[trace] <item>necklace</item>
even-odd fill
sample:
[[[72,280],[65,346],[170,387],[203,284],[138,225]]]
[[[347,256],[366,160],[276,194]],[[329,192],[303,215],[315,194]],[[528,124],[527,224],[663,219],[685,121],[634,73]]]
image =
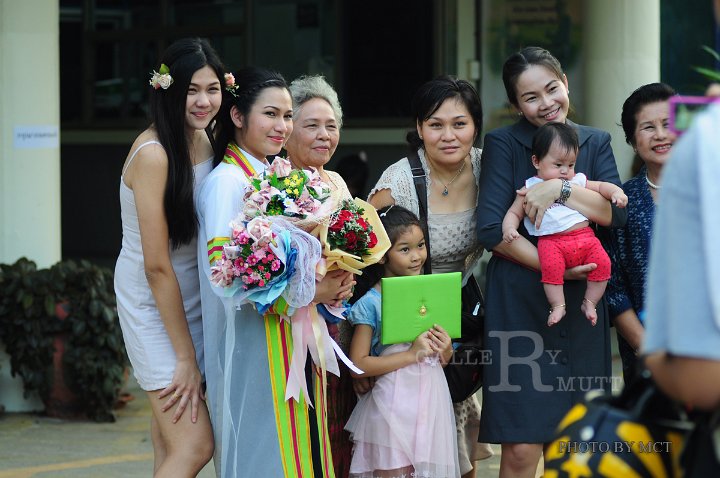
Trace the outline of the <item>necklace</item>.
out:
[[[645,179],[649,187],[655,190],[660,190],[662,186],[654,184],[649,178],[647,174],[646,172]]]
[[[448,196],[449,192],[448,187],[457,179],[464,169],[466,163],[464,159],[461,166],[453,178],[447,183],[445,183],[438,178],[438,179],[444,187],[444,189],[442,193],[442,196]]]

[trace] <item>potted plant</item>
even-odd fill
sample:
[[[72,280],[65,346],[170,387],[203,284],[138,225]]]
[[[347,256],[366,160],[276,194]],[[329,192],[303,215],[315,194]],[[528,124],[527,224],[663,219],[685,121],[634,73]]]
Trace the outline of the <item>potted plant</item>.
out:
[[[61,415],[83,415],[98,421],[114,421],[112,410],[123,384],[127,361],[117,315],[111,271],[86,261],[62,261],[47,269],[37,269],[36,264],[28,259],[22,258],[12,265],[0,265],[0,337],[10,358],[11,373],[22,378],[26,395],[36,390],[45,404],[48,414]]]
[[[703,67],[696,66],[692,68],[697,72],[704,76],[711,81],[716,82],[720,82],[720,71],[715,70]],[[710,47],[706,45],[701,48],[712,56],[716,64],[720,62],[720,53],[714,50]]]

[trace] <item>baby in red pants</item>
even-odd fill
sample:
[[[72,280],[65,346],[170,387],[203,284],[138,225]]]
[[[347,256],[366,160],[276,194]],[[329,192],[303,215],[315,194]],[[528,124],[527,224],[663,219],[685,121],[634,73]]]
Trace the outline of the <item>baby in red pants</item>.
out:
[[[574,171],[576,157],[579,149],[578,137],[573,127],[562,123],[547,123],[538,129],[533,138],[531,161],[537,170],[537,176],[527,179],[525,185],[527,189],[546,180],[559,178],[563,180],[560,198],[546,210],[540,225],[533,224],[525,215],[524,196],[518,195],[502,221],[503,240],[509,244],[520,236],[518,229],[522,219],[529,234],[538,236],[538,252],[544,290],[550,304],[548,326],[556,324],[564,317],[566,310],[563,287],[563,276],[565,269],[589,263],[596,263],[598,267],[587,275],[588,283],[581,309],[593,326],[597,323],[596,305],[604,293],[611,271],[610,259],[592,230],[586,217],[565,205],[574,187],[583,187],[597,192],[619,207],[626,207],[628,199],[620,187],[611,183],[587,180],[585,175]]]

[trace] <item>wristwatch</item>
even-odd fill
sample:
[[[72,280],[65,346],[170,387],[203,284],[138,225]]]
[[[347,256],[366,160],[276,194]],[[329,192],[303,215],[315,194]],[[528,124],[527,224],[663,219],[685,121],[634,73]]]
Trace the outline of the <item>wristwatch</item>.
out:
[[[559,204],[565,204],[571,194],[572,190],[570,181],[566,179],[561,179],[562,184],[561,187],[560,195],[555,202]]]

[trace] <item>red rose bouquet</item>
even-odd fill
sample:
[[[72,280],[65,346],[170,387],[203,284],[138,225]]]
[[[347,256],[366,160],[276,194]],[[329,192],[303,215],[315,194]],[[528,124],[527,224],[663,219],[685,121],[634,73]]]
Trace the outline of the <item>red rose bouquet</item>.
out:
[[[365,210],[352,201],[344,200],[339,209],[331,217],[331,221],[328,227],[327,241],[331,250],[340,249],[350,254],[362,257],[368,255],[370,249],[377,245],[377,236],[372,227],[362,216]]]
[[[390,247],[390,242],[374,207],[367,202],[357,199],[343,201],[327,222],[316,229],[313,234],[319,238],[323,248],[323,257],[328,271],[338,268],[359,274],[363,268],[379,261]]]

